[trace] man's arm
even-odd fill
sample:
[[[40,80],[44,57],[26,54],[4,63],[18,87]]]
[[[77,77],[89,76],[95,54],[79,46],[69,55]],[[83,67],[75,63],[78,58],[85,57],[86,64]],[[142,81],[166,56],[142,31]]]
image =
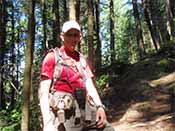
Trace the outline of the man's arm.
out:
[[[105,126],[106,122],[106,116],[104,108],[101,106],[102,104],[101,100],[97,91],[95,87],[92,79],[90,78],[89,77],[86,81],[86,85],[87,95],[91,96],[96,106],[100,108],[97,108],[96,117],[97,127],[99,128],[103,128]]]
[[[94,102],[96,106],[102,105],[102,103],[98,93],[95,86],[94,85],[93,80],[90,78],[89,77],[86,81],[86,85],[87,95],[91,96],[92,97]]]
[[[46,80],[42,80],[40,83],[39,94],[40,106],[43,118],[43,122],[45,126],[47,125],[51,118],[50,112],[49,97],[49,90],[51,82],[51,80],[49,79],[44,79]]]

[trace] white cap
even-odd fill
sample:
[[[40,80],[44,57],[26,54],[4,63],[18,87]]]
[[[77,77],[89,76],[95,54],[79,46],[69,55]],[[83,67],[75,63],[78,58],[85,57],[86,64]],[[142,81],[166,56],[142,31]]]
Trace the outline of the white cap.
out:
[[[79,24],[74,20],[69,20],[71,21],[66,21],[63,25],[62,29],[62,33],[63,31],[64,33],[70,30],[71,29],[75,29],[79,31],[81,31]]]

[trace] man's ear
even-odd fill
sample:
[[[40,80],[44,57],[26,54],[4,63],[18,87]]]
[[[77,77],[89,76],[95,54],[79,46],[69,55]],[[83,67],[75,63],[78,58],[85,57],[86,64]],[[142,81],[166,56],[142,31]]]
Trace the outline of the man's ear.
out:
[[[80,33],[80,41],[81,41],[83,37],[82,33]]]
[[[61,33],[60,36],[61,40],[64,41],[64,33]]]

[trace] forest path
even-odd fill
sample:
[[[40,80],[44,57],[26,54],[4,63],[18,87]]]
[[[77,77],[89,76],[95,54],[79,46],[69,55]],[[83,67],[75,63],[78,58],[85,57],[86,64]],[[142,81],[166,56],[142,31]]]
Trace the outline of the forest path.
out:
[[[175,119],[173,119],[173,113],[171,110],[171,106],[169,102],[169,100],[170,96],[166,94],[160,93],[156,95],[155,95],[153,99],[149,100],[150,101],[134,102],[130,103],[128,107],[126,105],[127,110],[126,111],[124,107],[123,110],[115,111],[117,110],[109,111],[116,117],[112,122],[112,124],[115,129],[115,131],[175,131]]]
[[[171,51],[173,52],[172,58],[165,58],[166,54],[162,53],[162,55],[159,54],[132,65],[124,69],[124,65],[121,65],[119,69],[115,67],[120,65],[114,65],[113,70],[114,77],[111,76],[110,80],[111,84],[109,88],[101,92],[104,94],[104,102],[107,106],[109,110],[107,112],[108,119],[112,124],[116,131],[175,131],[175,51]]]

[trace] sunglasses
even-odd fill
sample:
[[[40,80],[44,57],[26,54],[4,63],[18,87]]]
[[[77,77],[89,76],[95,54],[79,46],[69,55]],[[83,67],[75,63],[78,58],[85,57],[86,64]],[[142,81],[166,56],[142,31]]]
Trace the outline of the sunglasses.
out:
[[[68,37],[80,37],[80,34],[78,33],[66,33],[65,36]]]

